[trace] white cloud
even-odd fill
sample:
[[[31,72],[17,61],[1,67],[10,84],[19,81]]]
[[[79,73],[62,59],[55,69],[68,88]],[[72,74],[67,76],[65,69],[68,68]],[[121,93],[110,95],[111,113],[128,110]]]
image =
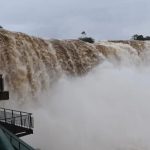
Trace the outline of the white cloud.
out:
[[[1,17],[1,25],[10,30],[21,31],[32,35],[44,37],[55,38],[77,38],[82,30],[86,31],[92,36],[97,39],[124,39],[129,38],[133,33],[149,34],[149,27],[150,23],[149,18],[150,8],[150,1],[146,0],[125,0],[127,1],[119,0],[95,0],[91,1],[85,0],[63,0],[59,1],[49,0],[16,0],[10,1],[6,0],[1,2],[1,7],[0,11]]]

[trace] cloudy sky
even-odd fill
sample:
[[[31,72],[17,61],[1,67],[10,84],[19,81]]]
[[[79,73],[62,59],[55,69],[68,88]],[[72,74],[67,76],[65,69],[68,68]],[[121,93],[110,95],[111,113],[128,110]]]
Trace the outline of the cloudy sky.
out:
[[[150,35],[150,0],[0,0],[1,3],[0,16],[1,25],[8,30],[24,32],[25,33],[36,36],[46,38],[70,39],[79,37],[82,31],[86,31],[87,35],[92,37],[98,40],[115,39],[129,39],[133,34],[138,33],[136,34]]]

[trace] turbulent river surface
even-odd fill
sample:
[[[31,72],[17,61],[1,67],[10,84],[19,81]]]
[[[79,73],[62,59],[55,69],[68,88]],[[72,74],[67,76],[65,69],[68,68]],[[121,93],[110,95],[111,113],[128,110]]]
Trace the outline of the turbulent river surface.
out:
[[[35,119],[35,128],[34,135],[23,138],[30,144],[42,150],[104,150],[149,150],[150,146],[149,142],[150,136],[150,104],[149,100],[150,94],[150,42],[146,41],[102,41],[92,44],[77,40],[46,40],[34,37],[21,33],[11,32],[0,28],[0,73],[4,75],[6,87],[10,91],[11,101],[7,104],[3,104],[4,106],[17,108],[33,112]]]

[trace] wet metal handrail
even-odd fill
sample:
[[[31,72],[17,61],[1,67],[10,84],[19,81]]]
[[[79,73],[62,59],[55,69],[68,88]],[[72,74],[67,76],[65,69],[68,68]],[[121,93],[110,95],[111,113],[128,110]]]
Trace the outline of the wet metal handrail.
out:
[[[5,134],[12,145],[16,150],[36,150],[21,140],[16,136],[9,131],[7,129],[0,125],[0,128],[3,130],[4,134]]]
[[[34,127],[33,121],[33,117],[31,116],[32,114],[30,113],[19,111],[9,109],[1,108],[0,106],[0,122],[3,122],[19,126],[24,127],[30,129]]]

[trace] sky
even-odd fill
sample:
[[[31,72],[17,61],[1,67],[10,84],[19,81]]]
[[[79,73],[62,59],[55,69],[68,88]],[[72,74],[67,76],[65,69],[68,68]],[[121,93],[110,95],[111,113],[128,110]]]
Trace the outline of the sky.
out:
[[[0,15],[0,25],[9,30],[27,33],[27,34],[44,38],[53,39],[53,38],[62,39],[76,39],[81,36],[81,32],[84,31],[88,34],[86,35],[98,40],[109,40],[130,39],[132,35],[137,34],[150,35],[150,0],[0,0],[1,4]]]

